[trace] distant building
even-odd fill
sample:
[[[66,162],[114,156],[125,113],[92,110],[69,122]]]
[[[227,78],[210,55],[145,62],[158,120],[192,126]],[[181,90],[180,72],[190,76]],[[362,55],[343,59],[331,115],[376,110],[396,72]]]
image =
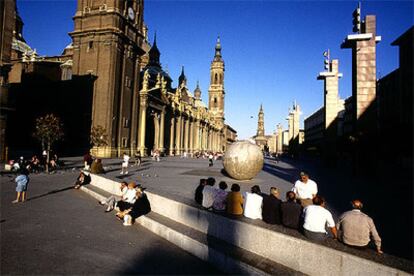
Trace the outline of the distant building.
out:
[[[260,105],[260,107],[258,115],[258,121],[257,132],[255,136],[253,138],[258,146],[263,150],[267,149],[268,141],[268,137],[267,139],[265,135],[264,120],[264,113],[262,105]]]
[[[78,154],[90,149],[89,138],[92,127],[102,127],[108,137],[106,146],[92,148],[92,154],[102,157],[118,156],[125,152],[132,154],[139,150],[145,156],[156,150],[164,154],[177,155],[206,151],[222,152],[226,150],[227,145],[237,139],[237,132],[225,123],[224,112],[225,93],[224,88],[224,62],[222,58],[220,39],[217,39],[214,58],[211,64],[210,73],[209,101],[208,106],[201,101],[201,91],[198,84],[193,94],[189,91],[183,67],[176,89],[172,87],[173,80],[161,66],[160,55],[155,36],[152,47],[146,38],[148,29],[143,20],[143,1],[135,0],[128,1],[110,0],[105,2],[94,0],[88,2],[80,1],[73,19],[75,28],[70,34],[72,41],[64,50],[61,56],[47,57],[39,56],[25,41],[22,34],[23,23],[16,10],[11,11],[12,17],[1,18],[8,21],[7,26],[13,26],[14,36],[11,42],[12,51],[8,57],[1,59],[11,63],[9,67],[2,64],[2,70],[9,68],[10,90],[13,97],[8,97],[3,106],[9,105],[11,110],[15,109],[11,116],[1,116],[2,133],[9,132],[2,145],[10,143],[10,148],[14,153],[32,150],[37,147],[31,136],[34,119],[47,113],[54,113],[63,119],[65,138],[58,146],[59,154]],[[2,37],[2,53],[6,53],[10,46]],[[7,5],[2,3],[1,10],[10,9],[9,4],[13,1],[6,1]]]

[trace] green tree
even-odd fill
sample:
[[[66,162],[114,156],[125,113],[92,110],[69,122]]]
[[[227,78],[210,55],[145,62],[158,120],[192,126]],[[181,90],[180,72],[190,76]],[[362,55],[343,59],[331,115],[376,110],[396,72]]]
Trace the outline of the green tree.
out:
[[[108,141],[107,132],[105,128],[100,125],[95,126],[97,127],[92,127],[90,137],[90,142],[93,147],[99,147],[106,146],[108,145]]]
[[[50,149],[53,143],[63,138],[64,133],[63,130],[63,125],[61,122],[60,118],[52,114],[48,114],[43,117],[36,118],[35,130],[33,134],[34,137],[41,142],[42,147],[42,151],[47,150],[46,168],[46,172],[49,172]]]

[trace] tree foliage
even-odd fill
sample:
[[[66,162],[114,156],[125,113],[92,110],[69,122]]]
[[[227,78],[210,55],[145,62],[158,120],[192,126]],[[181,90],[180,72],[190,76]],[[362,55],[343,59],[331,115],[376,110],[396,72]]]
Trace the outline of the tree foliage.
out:
[[[101,125],[97,125],[97,126],[92,127],[90,137],[90,142],[93,147],[98,147],[107,146],[108,144],[108,137],[106,129],[102,126]]]
[[[34,130],[33,136],[41,142],[42,146],[42,150],[47,150],[46,171],[48,173],[49,158],[50,150],[53,143],[63,138],[64,133],[63,130],[63,125],[58,117],[53,114],[48,114],[43,117],[36,118],[35,128],[35,132]]]
[[[45,145],[51,146],[55,142],[61,139],[64,134],[63,129],[63,125],[58,117],[53,114],[48,114],[43,117],[36,118],[35,131],[33,134],[34,137],[39,140],[42,144],[43,150]]]

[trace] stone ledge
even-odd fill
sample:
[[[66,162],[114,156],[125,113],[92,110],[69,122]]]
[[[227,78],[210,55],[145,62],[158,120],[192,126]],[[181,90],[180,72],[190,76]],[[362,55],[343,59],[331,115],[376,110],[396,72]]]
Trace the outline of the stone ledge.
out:
[[[240,248],[222,241],[181,224],[153,212],[149,214],[138,218],[135,222],[154,233],[201,259],[214,265],[224,272],[235,274],[258,275],[303,275],[303,273],[298,272]],[[81,190],[87,193],[96,199],[100,200],[111,194],[93,186],[89,185],[81,187]]]
[[[180,202],[147,191],[148,198],[151,202],[152,210],[157,213],[206,234],[228,242],[234,245],[283,265],[310,275],[352,275],[356,274],[365,275],[411,275],[405,271],[412,272],[412,263],[395,257],[390,257],[397,268],[386,265],[339,250],[305,240],[294,236],[290,236],[259,225],[255,221],[247,222],[243,219],[235,220]],[[108,192],[119,191],[119,183],[96,175],[92,175],[92,184]],[[387,261],[383,257],[384,264]]]

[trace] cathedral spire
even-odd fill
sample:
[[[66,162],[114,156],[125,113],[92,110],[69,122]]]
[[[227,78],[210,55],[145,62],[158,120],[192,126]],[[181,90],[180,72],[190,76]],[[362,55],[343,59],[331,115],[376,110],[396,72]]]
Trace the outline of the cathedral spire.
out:
[[[197,85],[194,91],[194,95],[195,99],[201,99],[201,90],[199,86],[199,82],[197,79]]]
[[[179,82],[178,82],[180,86],[183,82],[184,86],[187,84],[187,79],[184,72],[184,66],[182,66],[181,76],[180,74],[179,78]]]
[[[160,66],[160,52],[157,47],[156,38],[156,33],[155,31],[153,44],[149,52],[149,64],[151,65]]]
[[[220,38],[218,35],[216,44],[215,49],[215,55],[214,60],[216,61],[220,61],[222,60],[221,51],[221,45]]]
[[[261,103],[258,117],[258,124],[257,133],[257,137],[264,137],[265,133],[264,126],[264,114],[262,105]]]

